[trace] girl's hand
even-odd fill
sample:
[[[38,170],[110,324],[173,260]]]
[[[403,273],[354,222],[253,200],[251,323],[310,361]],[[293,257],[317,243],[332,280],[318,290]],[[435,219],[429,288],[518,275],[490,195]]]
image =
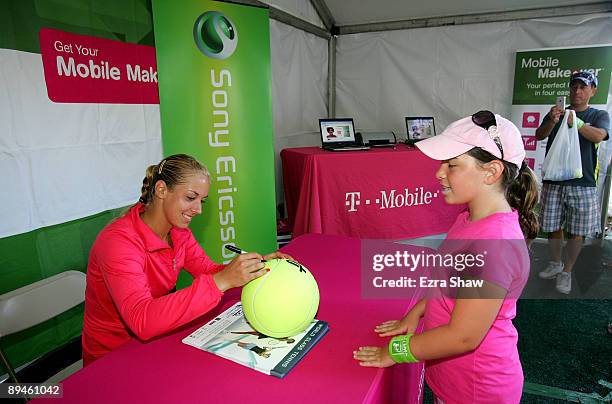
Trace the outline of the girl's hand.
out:
[[[264,256],[264,259],[267,260],[278,258],[279,259],[288,259],[296,261],[295,260],[295,259],[289,255],[281,252],[280,251],[276,251],[276,252],[271,253]]]
[[[365,347],[359,347],[358,351],[353,351],[353,358],[359,362],[360,366],[369,367],[380,367],[378,368],[393,366],[395,363],[391,358],[389,354],[387,346],[381,347],[375,347],[367,346]]]
[[[381,337],[393,336],[398,335],[410,333],[414,333],[418,325],[418,320],[412,320],[411,316],[407,316],[400,320],[392,320],[384,322],[380,325],[376,326],[374,331]]]
[[[239,254],[226,266],[219,272],[213,275],[213,278],[218,287],[221,291],[225,291],[231,288],[242,286],[252,280],[263,275],[267,271],[264,271],[265,265],[261,262],[262,258],[258,253],[247,253],[245,254]]]

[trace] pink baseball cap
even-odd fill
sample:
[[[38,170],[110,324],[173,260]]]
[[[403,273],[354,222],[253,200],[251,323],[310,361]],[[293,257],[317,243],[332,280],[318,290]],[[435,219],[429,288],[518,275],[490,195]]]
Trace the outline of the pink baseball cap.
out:
[[[520,170],[525,156],[525,152],[521,134],[517,127],[509,120],[489,111],[479,111],[473,115],[461,119],[452,123],[439,135],[421,141],[415,144],[421,151],[431,158],[437,160],[447,160],[458,156],[476,147],[483,149],[500,159],[515,164]]]

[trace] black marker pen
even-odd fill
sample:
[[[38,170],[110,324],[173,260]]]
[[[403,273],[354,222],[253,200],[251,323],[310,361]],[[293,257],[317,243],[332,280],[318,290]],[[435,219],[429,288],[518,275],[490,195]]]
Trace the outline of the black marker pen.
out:
[[[237,254],[245,254],[249,252],[243,250],[242,249],[235,246],[233,245],[227,244],[226,243],[225,248]],[[266,262],[266,260],[262,259],[261,262]]]
[[[235,252],[233,253],[239,254],[246,253],[246,251],[243,251],[239,248],[233,245],[227,244],[224,247],[230,251]]]

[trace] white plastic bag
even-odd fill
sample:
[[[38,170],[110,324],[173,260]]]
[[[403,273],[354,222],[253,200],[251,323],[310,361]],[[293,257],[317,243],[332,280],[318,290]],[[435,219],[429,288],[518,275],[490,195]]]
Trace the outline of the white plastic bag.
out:
[[[582,163],[580,149],[579,136],[576,121],[575,111],[571,110],[566,110],[562,122],[545,159],[542,168],[543,176],[543,180],[562,181],[578,178],[582,178]],[[567,124],[568,118],[571,113],[573,116],[573,125],[570,129]]]

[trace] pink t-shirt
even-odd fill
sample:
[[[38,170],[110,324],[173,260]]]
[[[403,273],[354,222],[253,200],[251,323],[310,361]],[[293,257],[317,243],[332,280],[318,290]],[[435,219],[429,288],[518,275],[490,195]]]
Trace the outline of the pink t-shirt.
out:
[[[82,338],[84,364],[87,365],[110,351],[134,338],[146,340],[165,333],[187,323],[215,307],[223,295],[211,276],[222,269],[223,265],[214,263],[205,253],[195,239],[190,229],[171,228],[170,234],[173,243],[172,247],[162,240],[141,220],[140,215],[144,210],[144,204],[138,203],[132,207],[128,213],[105,227],[94,242],[88,262],[84,322]],[[182,267],[195,277],[190,286],[173,293],[168,293],[175,287],[178,275]]]
[[[528,280],[530,264],[527,248],[519,224],[517,212],[503,213],[496,213],[474,222],[469,221],[469,211],[460,214],[448,233],[447,240],[451,243],[455,240],[487,240],[485,245],[498,247],[497,242],[488,240],[500,240],[497,253],[503,253],[506,259],[496,259],[495,272],[490,280],[508,291],[508,296],[504,301],[496,318],[480,345],[474,350],[457,356],[435,360],[426,361],[426,380],[435,395],[447,404],[456,403],[519,403],[523,386],[523,374],[517,348],[518,334],[511,321],[516,315],[516,300]],[[425,330],[429,330],[449,323],[455,300],[446,296],[427,300],[424,318]],[[511,240],[505,244],[503,240]]]

